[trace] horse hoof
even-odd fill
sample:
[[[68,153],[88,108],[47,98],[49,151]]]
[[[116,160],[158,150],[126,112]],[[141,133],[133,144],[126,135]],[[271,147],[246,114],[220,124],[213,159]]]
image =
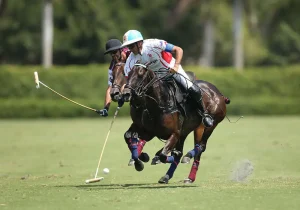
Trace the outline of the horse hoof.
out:
[[[151,165],[156,165],[161,163],[160,159],[159,161],[159,156],[155,156],[152,160]]]
[[[142,171],[144,169],[144,165],[142,161],[138,160],[137,159],[134,163],[135,169],[138,171]]]
[[[163,184],[168,184],[169,179],[169,175],[166,175],[162,177],[161,178],[158,182],[158,183]]]
[[[193,182],[191,179],[187,178],[185,180],[184,178],[184,183],[187,184],[192,184]]]
[[[181,161],[181,163],[187,164],[190,163],[191,158],[187,156],[184,156]]]
[[[134,159],[130,159],[128,165],[129,166],[133,166],[135,162]]]
[[[146,163],[149,162],[150,158],[148,154],[143,152],[142,152],[139,157],[140,160]]]

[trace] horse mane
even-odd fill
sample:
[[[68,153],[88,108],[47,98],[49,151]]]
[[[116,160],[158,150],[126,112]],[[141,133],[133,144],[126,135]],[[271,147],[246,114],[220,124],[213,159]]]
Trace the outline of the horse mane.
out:
[[[125,75],[124,70],[125,63],[123,62],[118,62],[118,64],[117,62],[112,70],[112,77],[113,75],[112,82],[112,87],[120,87],[120,88],[126,83],[126,79]],[[122,70],[121,75],[119,72],[121,68],[122,69],[121,72]],[[118,80],[118,82],[117,83],[114,81]],[[119,83],[121,84],[116,84]]]
[[[133,68],[129,74],[129,77],[132,77],[133,74],[137,74],[138,76],[140,68],[144,68],[145,70],[142,81],[138,82],[135,81],[136,85],[135,90],[138,94],[139,95],[144,97],[150,99],[150,101],[155,102],[159,108],[165,110],[169,108],[169,106],[177,102],[175,102],[174,92],[172,91],[166,81],[164,81],[164,75],[163,77],[159,77],[153,70],[149,69],[146,65],[138,63],[136,63]]]

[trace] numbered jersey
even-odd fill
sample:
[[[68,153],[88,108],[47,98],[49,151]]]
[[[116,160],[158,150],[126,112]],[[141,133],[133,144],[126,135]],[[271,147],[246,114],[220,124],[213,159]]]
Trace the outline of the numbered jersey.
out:
[[[167,43],[166,41],[157,39],[148,39],[143,41],[143,47],[141,53],[141,54],[134,55],[133,53],[130,54],[126,62],[124,72],[125,70],[125,76],[128,76],[129,73],[132,69],[135,63],[139,62],[140,63],[149,66],[150,70],[157,71],[161,69],[167,70],[170,67],[174,67],[175,59],[173,58],[171,53],[165,51]]]

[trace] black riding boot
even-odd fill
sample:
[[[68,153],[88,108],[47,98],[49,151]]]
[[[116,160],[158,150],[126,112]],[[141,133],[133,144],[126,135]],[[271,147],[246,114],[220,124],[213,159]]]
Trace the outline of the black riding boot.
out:
[[[202,94],[201,90],[198,86],[194,84],[193,86],[188,89],[189,93],[191,96],[197,103],[199,107],[200,111],[200,113],[199,113],[202,117],[202,121],[205,126],[205,127],[209,127],[213,126],[213,119],[209,114],[205,113],[204,108],[203,102],[202,99]]]

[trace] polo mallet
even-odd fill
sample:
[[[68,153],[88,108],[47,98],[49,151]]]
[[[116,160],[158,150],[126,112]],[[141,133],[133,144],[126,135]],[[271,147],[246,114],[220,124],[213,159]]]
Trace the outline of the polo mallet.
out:
[[[39,80],[38,73],[36,72],[34,72],[35,81],[36,85],[36,88],[40,88],[40,84],[47,88],[56,94],[65,99],[75,104],[90,110],[95,112],[99,114],[101,113],[101,111],[81,104],[70,99],[66,97],[49,87],[45,84]]]
[[[105,140],[104,143],[100,156],[98,163],[98,165],[96,169],[95,177],[92,179],[87,179],[85,182],[86,184],[98,182],[104,179],[104,177],[98,177],[97,179],[98,172],[102,158],[103,154],[108,138],[110,134],[111,129],[113,125],[115,119],[117,115],[120,108],[121,107],[117,107],[117,109],[116,110],[112,121],[108,132]]]

